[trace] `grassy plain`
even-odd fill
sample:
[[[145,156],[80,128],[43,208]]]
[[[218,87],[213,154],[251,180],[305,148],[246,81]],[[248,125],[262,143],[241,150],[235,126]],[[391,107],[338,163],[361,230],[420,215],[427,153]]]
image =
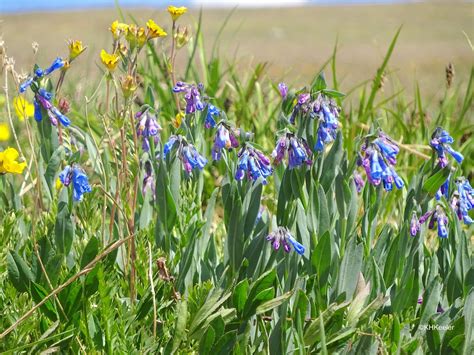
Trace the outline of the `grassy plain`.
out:
[[[306,84],[331,54],[337,39],[338,43],[338,74],[342,90],[348,90],[357,84],[373,76],[397,28],[404,25],[390,64],[390,71],[398,78],[387,81],[387,86],[398,85],[398,80],[410,94],[413,89],[415,80],[419,82],[422,94],[429,99],[435,99],[443,90],[446,63],[453,62],[458,77],[466,78],[472,66],[474,54],[467,38],[474,39],[474,7],[468,3],[452,2],[381,5],[337,6],[318,6],[303,8],[265,9],[236,9],[222,33],[220,43],[220,54],[231,60],[237,58],[245,70],[249,62],[269,62],[268,75],[273,81],[282,79],[295,84]],[[87,58],[81,58],[72,75],[97,79],[99,51],[110,42],[108,28],[111,21],[119,16],[115,9],[66,12],[16,14],[0,15],[0,33],[7,44],[9,55],[16,59],[18,69],[28,72],[35,59],[30,44],[35,41],[39,44],[38,61],[45,66],[57,55],[66,54],[65,41],[69,38],[83,40],[88,47]],[[214,10],[206,9],[203,15],[203,31],[207,49],[210,51],[224,21],[231,10],[225,9]],[[141,24],[150,17],[163,24],[168,24],[166,11],[155,9],[125,10],[124,15],[130,14]],[[183,19],[183,23],[195,24],[199,11],[194,10]],[[88,81],[77,81],[77,91],[92,82]]]

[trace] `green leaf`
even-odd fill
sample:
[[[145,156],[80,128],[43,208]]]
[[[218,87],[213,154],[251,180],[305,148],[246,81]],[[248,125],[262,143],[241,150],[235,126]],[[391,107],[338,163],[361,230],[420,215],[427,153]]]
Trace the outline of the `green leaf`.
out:
[[[346,250],[342,260],[341,265],[338,276],[337,285],[338,295],[345,293],[345,299],[347,300],[351,299],[355,291],[358,278],[358,276],[361,270],[363,253],[363,248],[362,244],[357,244],[355,239],[351,239]]]
[[[83,252],[81,259],[81,269],[83,268],[90,262],[95,258],[98,253],[99,249],[99,240],[95,237],[93,235],[89,241],[86,246]]]
[[[345,94],[335,90],[326,89],[322,91],[324,92],[323,93],[328,96],[334,98],[341,98],[346,96]]]
[[[256,308],[256,315],[261,314],[273,309],[279,306],[289,299],[292,295],[294,291],[289,291],[282,295],[263,303]]]
[[[320,72],[316,78],[314,80],[311,86],[311,92],[317,92],[326,89],[327,85],[324,74],[323,72]]]
[[[247,279],[240,281],[235,288],[233,295],[233,304],[236,308],[239,313],[242,312],[243,309],[247,300],[248,296],[249,283]]]
[[[25,292],[30,288],[30,283],[34,280],[34,276],[26,263],[23,258],[18,255],[16,251],[10,251],[7,255],[7,263],[8,275],[10,280],[16,289],[21,292]]]
[[[187,300],[183,300],[177,304],[177,315],[175,329],[173,340],[173,345],[172,350],[173,352],[177,351],[180,345],[185,338],[187,318],[188,317],[187,304]]]
[[[55,238],[56,244],[60,252],[65,255],[68,255],[72,246],[73,239],[74,235],[74,227],[72,219],[69,210],[67,202],[61,201],[60,200],[58,208],[58,213],[56,217],[55,230]]]
[[[31,288],[31,293],[34,300],[38,303],[42,301],[48,294],[44,288],[40,285],[33,282],[32,281]],[[40,305],[40,310],[50,319],[54,321],[57,319],[57,312],[51,299],[48,299],[41,307]]]
[[[434,196],[441,186],[447,179],[450,173],[451,169],[451,165],[449,163],[446,167],[442,168],[437,167],[433,173],[431,175],[423,184],[423,190],[425,191],[432,196]]]
[[[319,240],[317,245],[312,254],[311,258],[311,262],[316,271],[319,283],[319,287],[323,287],[323,285],[326,285],[328,279],[331,263],[332,250],[331,244],[331,240],[329,232],[325,232]]]

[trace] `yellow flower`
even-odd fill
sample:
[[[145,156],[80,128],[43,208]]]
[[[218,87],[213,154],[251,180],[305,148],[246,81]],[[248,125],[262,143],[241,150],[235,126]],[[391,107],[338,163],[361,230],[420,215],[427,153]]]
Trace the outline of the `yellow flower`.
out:
[[[103,48],[100,54],[100,55],[102,62],[107,68],[109,71],[113,71],[116,69],[120,56],[114,53],[112,54],[107,53]]]
[[[60,177],[58,177],[55,182],[55,186],[56,190],[60,190],[63,185],[59,178]]]
[[[78,40],[70,40],[68,41],[69,55],[69,60],[72,60],[80,55],[86,48],[85,46],[84,48],[82,41]]]
[[[121,84],[121,86],[124,97],[128,98],[136,91],[137,87],[136,81],[135,80],[132,76],[128,75],[126,77],[122,79]]]
[[[164,37],[168,35],[167,34],[163,29],[152,20],[151,19],[147,21],[146,25],[147,25],[149,39],[150,38]]]
[[[32,117],[34,113],[34,105],[33,105],[26,100],[22,96],[18,96],[13,99],[13,105],[17,116],[22,122],[25,118]]]
[[[114,39],[118,39],[121,35],[127,31],[128,27],[128,25],[124,23],[119,23],[117,20],[112,23],[110,28],[108,29],[111,31],[114,38]]]
[[[179,128],[181,124],[184,117],[185,117],[184,113],[180,112],[178,112],[175,117],[172,121],[172,123],[175,128]]]
[[[0,141],[5,141],[9,140],[10,136],[10,132],[8,124],[4,123],[0,123]]]
[[[176,7],[171,5],[169,6],[168,7],[168,12],[169,12],[171,16],[173,21],[175,21],[182,15],[187,12],[187,8],[183,6],[181,7]]]
[[[13,148],[7,148],[6,150],[0,153],[0,174],[11,173],[21,174],[26,166],[26,162],[22,162],[20,163],[16,161],[18,159],[19,155],[18,151]]]

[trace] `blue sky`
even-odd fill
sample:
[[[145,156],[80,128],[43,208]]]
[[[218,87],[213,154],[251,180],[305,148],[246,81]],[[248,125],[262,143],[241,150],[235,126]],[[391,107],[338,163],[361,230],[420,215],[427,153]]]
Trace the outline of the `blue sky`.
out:
[[[137,7],[141,6],[164,7],[171,3],[176,5],[197,6],[201,5],[213,7],[219,6],[220,7],[225,6],[232,7],[236,5],[244,7],[251,6],[251,7],[260,6],[280,6],[312,4],[329,4],[370,3],[379,3],[402,2],[398,0],[185,0],[181,1],[163,0],[120,0],[119,3],[123,6]],[[99,8],[110,7],[114,7],[114,0],[13,0],[0,0],[0,12],[16,12],[39,11],[74,9]]]

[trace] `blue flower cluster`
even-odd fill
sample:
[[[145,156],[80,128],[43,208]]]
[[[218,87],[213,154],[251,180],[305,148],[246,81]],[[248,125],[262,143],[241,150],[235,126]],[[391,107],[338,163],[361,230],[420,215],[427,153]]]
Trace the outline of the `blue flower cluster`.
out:
[[[67,187],[72,183],[73,185],[73,197],[75,201],[81,201],[84,193],[91,192],[91,187],[89,184],[88,179],[84,171],[81,167],[76,164],[71,165],[67,165],[64,169],[59,175],[59,179],[64,186]]]
[[[216,127],[216,118],[220,116],[220,111],[218,108],[211,104],[208,104],[208,109],[207,114],[205,120],[205,126],[207,129]]]
[[[27,88],[31,86],[33,82],[41,78],[50,74],[56,70],[62,68],[66,65],[66,61],[59,57],[58,56],[48,68],[44,70],[39,67],[37,67],[33,75],[27,78],[24,82],[19,85],[19,91],[20,93],[24,93],[27,89]]]
[[[287,228],[283,227],[278,227],[276,230],[269,234],[266,238],[267,241],[270,241],[274,250],[278,250],[282,246],[284,251],[288,253],[291,251],[291,246],[298,254],[303,255],[305,251],[305,247],[301,244],[295,239]]]
[[[385,190],[390,192],[393,188],[393,183],[399,190],[404,186],[404,182],[398,175],[393,167],[396,163],[396,157],[399,152],[399,147],[391,138],[381,131],[379,131],[376,139],[367,138],[361,148],[361,153],[357,161],[358,166],[362,166],[366,173],[369,183],[377,186],[382,182]]]
[[[188,143],[184,137],[180,135],[172,135],[169,139],[164,145],[163,154],[165,158],[175,147],[178,158],[182,161],[185,172],[186,171],[189,175],[193,169],[197,169],[202,170],[207,163],[207,159],[202,156],[196,149],[193,145]]]
[[[278,166],[287,154],[288,158],[288,164],[289,170],[304,164],[308,165],[312,165],[311,155],[312,157],[312,152],[307,143],[303,138],[299,138],[291,133],[287,133],[278,139],[276,146],[272,153],[272,157],[274,160],[274,164]]]
[[[238,161],[237,170],[235,176],[236,180],[240,181],[243,180],[244,176],[251,180],[256,181],[261,177],[263,184],[267,184],[267,178],[273,173],[273,169],[271,167],[269,158],[265,156],[262,152],[248,145],[244,145],[238,154]]]

